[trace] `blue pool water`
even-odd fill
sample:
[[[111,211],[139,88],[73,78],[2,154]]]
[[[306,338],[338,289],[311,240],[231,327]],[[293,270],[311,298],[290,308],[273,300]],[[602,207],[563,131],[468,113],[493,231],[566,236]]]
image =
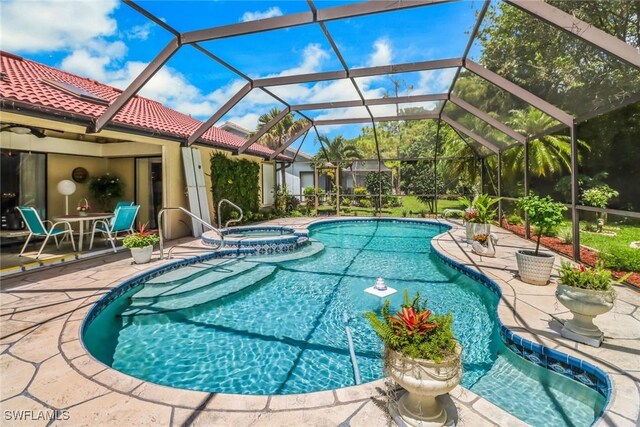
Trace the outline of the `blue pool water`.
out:
[[[495,312],[499,298],[483,285],[448,267],[430,253],[430,239],[446,230],[442,226],[408,222],[369,221],[319,224],[311,228],[311,237],[325,245],[323,250],[306,258],[281,262],[269,257],[219,261],[172,271],[132,290],[112,303],[87,326],[84,339],[89,350],[100,360],[118,370],[155,383],[188,389],[227,393],[256,394],[289,394],[331,389],[354,385],[354,372],[349,353],[343,316],[347,312],[363,383],[382,378],[382,345],[363,316],[364,312],[381,308],[381,299],[363,292],[380,277],[399,292],[390,297],[394,306],[399,306],[404,288],[426,296],[430,307],[435,313],[453,312],[455,332],[463,347],[464,386],[532,425],[589,426],[604,407],[604,398],[590,388],[526,361],[510,351],[499,336]]]

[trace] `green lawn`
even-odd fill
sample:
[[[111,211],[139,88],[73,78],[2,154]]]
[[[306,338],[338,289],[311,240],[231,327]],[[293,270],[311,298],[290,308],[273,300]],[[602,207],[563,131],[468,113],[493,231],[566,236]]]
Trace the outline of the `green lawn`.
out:
[[[640,249],[634,249],[630,248],[630,243],[634,241],[640,241],[640,226],[636,225],[624,225],[610,224],[605,227],[605,231],[611,231],[616,233],[615,236],[599,233],[585,231],[583,223],[581,223],[580,244],[593,248],[604,254],[606,265],[612,268],[618,268],[629,271],[640,271]]]
[[[403,206],[391,208],[382,208],[382,216],[402,217],[405,212],[407,217],[420,217],[422,211],[428,212],[428,205],[421,202],[416,196],[406,196],[402,197]],[[347,215],[370,216],[374,215],[374,208],[349,207],[347,212],[345,212],[345,208],[341,206],[341,213]],[[443,210],[448,208],[453,209],[464,209],[464,206],[455,200],[438,200],[438,212],[442,213]],[[335,207],[331,206],[319,206],[319,212],[335,212]]]

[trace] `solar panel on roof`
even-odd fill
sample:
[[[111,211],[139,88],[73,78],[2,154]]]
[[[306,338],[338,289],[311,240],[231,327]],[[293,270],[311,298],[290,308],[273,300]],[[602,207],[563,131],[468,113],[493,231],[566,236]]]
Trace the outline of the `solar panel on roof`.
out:
[[[41,79],[44,83],[50,86],[77,97],[83,100],[103,105],[109,105],[109,101],[105,99],[95,95],[81,88],[74,85],[68,83],[55,80]]]

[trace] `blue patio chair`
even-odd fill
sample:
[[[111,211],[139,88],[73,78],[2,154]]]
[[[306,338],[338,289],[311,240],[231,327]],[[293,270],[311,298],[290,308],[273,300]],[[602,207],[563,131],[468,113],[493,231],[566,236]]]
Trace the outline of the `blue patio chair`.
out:
[[[34,236],[45,238],[36,257],[37,260],[51,236],[53,236],[57,248],[59,248],[58,236],[63,235],[69,235],[74,252],[76,249],[73,237],[73,232],[70,223],[66,221],[62,221],[55,223],[46,220],[42,221],[36,209],[32,207],[17,207],[27,226],[30,233],[19,255],[22,256],[30,240]],[[43,223],[50,223],[50,228],[48,231]],[[63,225],[67,228],[55,228],[59,225]]]
[[[110,221],[110,225],[113,226],[116,216],[118,210],[122,207],[126,207],[133,206],[134,203],[131,201],[118,201],[116,205],[114,211],[114,217],[112,217]],[[131,227],[128,231],[133,234],[133,227]]]
[[[115,217],[113,218],[113,222],[108,220],[98,220],[94,222],[90,244],[89,248],[92,249],[94,239],[96,231],[106,234],[113,248],[115,254],[116,251],[115,242],[115,238],[118,232],[128,231],[132,229],[140,206],[138,205],[133,206],[129,206],[121,207],[115,211]]]

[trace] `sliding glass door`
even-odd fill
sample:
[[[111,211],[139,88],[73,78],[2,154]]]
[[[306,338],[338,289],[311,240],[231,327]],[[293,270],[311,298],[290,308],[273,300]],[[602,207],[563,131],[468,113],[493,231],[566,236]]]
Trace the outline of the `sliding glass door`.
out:
[[[0,166],[1,178],[0,184],[1,188],[1,229],[6,230],[19,230],[24,227],[20,216],[14,209],[18,206],[30,206],[36,208],[42,219],[46,219],[46,155],[41,153],[32,153],[4,149],[0,150],[1,158]]]
[[[148,224],[148,227],[153,229],[157,228],[157,216],[163,205],[162,161],[162,157],[154,157],[150,158],[136,158],[136,204],[140,205],[140,209],[138,215],[138,221],[144,224]]]

